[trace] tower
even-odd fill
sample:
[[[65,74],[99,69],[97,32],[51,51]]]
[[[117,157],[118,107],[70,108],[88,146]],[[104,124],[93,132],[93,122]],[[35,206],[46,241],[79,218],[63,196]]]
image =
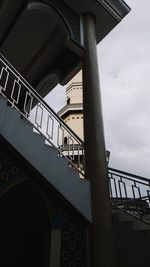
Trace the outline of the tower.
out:
[[[66,88],[66,101],[65,105],[58,113],[58,114],[63,120],[76,134],[82,141],[84,137],[83,134],[83,92],[82,75],[82,71],[81,71],[76,74],[73,79],[71,79]],[[62,146],[66,147],[66,151],[70,153],[65,155],[69,157],[71,156],[73,158],[74,166],[78,168],[81,172],[82,173],[83,167],[83,152],[81,148],[76,140],[71,138],[67,131],[65,131],[62,140]],[[84,178],[81,174],[79,178]]]
[[[84,141],[84,137],[83,116],[83,89],[82,74],[82,70],[76,74],[68,83],[66,89],[66,101],[64,107],[61,108],[58,112],[58,114],[69,127],[77,134],[80,139]],[[68,137],[67,132],[64,136],[64,142],[61,142],[67,145],[68,143]],[[106,151],[107,157],[107,162],[109,162],[110,152],[111,151]]]
[[[57,113],[73,131],[83,140],[83,92],[82,77],[82,73],[81,71],[67,84],[66,93],[66,101],[65,106]],[[64,136],[66,145],[68,141],[67,139],[67,136]]]

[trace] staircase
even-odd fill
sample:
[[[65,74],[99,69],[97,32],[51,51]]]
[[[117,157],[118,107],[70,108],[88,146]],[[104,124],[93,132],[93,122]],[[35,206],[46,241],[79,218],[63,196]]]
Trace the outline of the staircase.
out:
[[[38,94],[2,56],[0,58],[0,137],[4,138],[28,163],[40,173],[41,177],[60,193],[68,202],[90,222],[92,221],[91,212],[90,185],[89,181],[79,178],[79,172],[84,177],[84,166],[81,162],[84,157],[84,144],[78,137],[58,116],[43,100]],[[115,267],[143,267],[147,266],[149,259],[150,229],[150,180],[139,176],[114,169],[108,167],[108,172],[110,191],[110,195],[112,203],[112,215],[114,243]],[[67,133],[69,142],[67,146],[64,141],[64,137]],[[77,159],[75,165],[75,158]]]
[[[33,131],[33,126],[27,121],[23,118],[20,118],[21,114],[18,110],[10,108],[7,104],[7,100],[0,96],[0,137],[2,138],[21,155],[22,158],[30,164],[33,168],[37,170],[40,174],[44,181],[46,181],[66,199],[76,209],[89,221],[91,221],[90,192],[90,184],[88,180],[79,179],[79,173],[76,169],[70,168],[67,160],[65,157],[61,157],[58,153],[58,150],[48,144],[45,144],[45,137],[36,132]],[[63,183],[61,182],[63,179]]]
[[[112,210],[113,232],[114,244],[115,266],[128,267],[144,267],[148,265],[149,261],[150,230],[150,180],[142,177],[115,169],[109,168],[109,173],[108,171],[109,179],[110,190],[112,205]]]
[[[149,179],[115,169],[109,168],[108,174],[109,178],[110,194],[112,202],[112,206],[121,210],[131,215],[135,218],[139,219],[148,224],[150,224],[150,179]]]

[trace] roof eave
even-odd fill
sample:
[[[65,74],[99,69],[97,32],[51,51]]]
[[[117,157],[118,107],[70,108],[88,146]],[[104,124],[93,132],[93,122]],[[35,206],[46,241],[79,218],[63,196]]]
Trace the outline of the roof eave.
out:
[[[98,43],[116,26],[130,11],[131,10],[129,6],[122,0],[82,0],[82,4],[80,0],[65,0],[65,1],[68,5],[82,16],[82,15],[86,13],[90,13],[95,17],[96,23],[96,27],[97,43]]]

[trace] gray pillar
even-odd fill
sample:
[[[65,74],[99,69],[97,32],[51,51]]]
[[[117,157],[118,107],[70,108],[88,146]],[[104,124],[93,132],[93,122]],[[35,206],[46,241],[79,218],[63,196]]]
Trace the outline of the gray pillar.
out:
[[[86,177],[91,180],[92,214],[93,212],[93,223],[90,230],[90,267],[108,267],[112,266],[112,234],[111,211],[111,207],[109,195],[108,182],[106,158],[106,153],[104,137],[103,122],[101,98],[100,92],[99,77],[97,54],[95,27],[95,21],[92,15],[86,13],[83,17],[84,39],[86,50],[83,59],[83,98],[84,120],[84,130],[85,152],[85,167]]]

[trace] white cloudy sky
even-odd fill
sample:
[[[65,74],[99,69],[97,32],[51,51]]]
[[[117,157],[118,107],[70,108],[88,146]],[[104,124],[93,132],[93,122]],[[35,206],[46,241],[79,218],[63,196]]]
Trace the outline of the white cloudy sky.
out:
[[[150,7],[150,0],[125,0],[133,10],[130,13],[98,46],[98,54],[103,105],[106,145],[107,149],[111,151],[110,164],[111,167],[138,174],[143,176],[150,177],[150,17],[149,13]],[[65,88],[56,87],[47,99],[49,103],[56,111],[64,105],[65,99]]]

